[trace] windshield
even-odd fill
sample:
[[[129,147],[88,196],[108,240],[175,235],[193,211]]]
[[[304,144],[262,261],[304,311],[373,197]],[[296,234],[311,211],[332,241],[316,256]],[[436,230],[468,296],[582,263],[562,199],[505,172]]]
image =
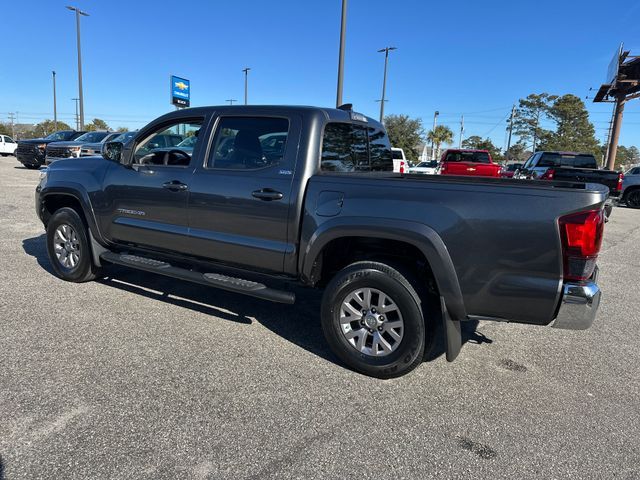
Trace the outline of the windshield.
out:
[[[45,137],[46,140],[60,141],[64,141],[69,140],[72,138],[75,133],[74,131],[58,131],[60,132],[55,132]]]
[[[137,132],[133,131],[134,132],[125,132],[114,138],[112,141],[116,141],[118,142],[125,143],[129,140],[134,137]]]
[[[423,162],[420,162],[417,166],[417,167],[422,168],[433,168],[437,167],[437,161],[427,161]]]
[[[465,162],[486,163],[490,163],[490,158],[488,152],[462,151],[455,151],[451,152],[448,152],[444,161],[447,162]]]
[[[110,132],[87,132],[74,140],[78,142],[95,143],[101,142],[104,138],[110,134]]]

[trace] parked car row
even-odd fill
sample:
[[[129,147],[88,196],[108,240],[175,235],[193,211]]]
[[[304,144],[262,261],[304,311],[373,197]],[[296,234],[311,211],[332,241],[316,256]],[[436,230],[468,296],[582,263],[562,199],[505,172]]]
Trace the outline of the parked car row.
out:
[[[108,141],[116,140],[125,141],[133,136],[135,132],[84,131],[62,130],[51,134],[43,138],[20,140],[12,150],[19,162],[23,164],[26,168],[35,169],[61,159],[68,158],[74,158],[100,155],[103,144]],[[2,151],[2,144],[0,144],[0,151]]]

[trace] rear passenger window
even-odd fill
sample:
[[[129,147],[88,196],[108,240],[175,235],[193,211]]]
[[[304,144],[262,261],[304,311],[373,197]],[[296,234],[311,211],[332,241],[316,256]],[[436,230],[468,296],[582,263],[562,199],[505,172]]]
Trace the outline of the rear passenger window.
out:
[[[372,171],[393,170],[393,160],[389,141],[383,129],[374,127],[366,127],[349,123],[336,123],[327,124],[324,131],[321,161],[321,170],[339,172]]]
[[[368,170],[367,134],[365,128],[347,123],[328,123],[325,128],[323,143],[321,163],[321,169],[327,171],[350,172],[361,170]]]
[[[248,170],[264,168],[276,165],[283,161],[289,128],[289,120],[282,118],[256,117],[224,117],[219,121],[215,136],[214,144],[208,163],[209,168],[216,168],[240,170]]]
[[[387,135],[384,129],[371,127],[368,129],[369,141],[370,161],[371,171],[393,171],[393,157],[390,143]]]

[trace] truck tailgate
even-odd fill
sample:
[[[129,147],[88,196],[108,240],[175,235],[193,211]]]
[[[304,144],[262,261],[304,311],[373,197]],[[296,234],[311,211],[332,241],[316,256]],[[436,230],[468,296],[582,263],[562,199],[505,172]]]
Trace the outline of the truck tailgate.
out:
[[[556,167],[554,170],[554,179],[560,181],[575,181],[587,183],[596,183],[604,185],[608,187],[610,195],[619,196],[619,173],[615,171],[607,170],[592,169],[568,167]]]
[[[498,177],[499,166],[494,164],[474,162],[443,162],[442,174],[449,175],[464,175],[479,176]]]

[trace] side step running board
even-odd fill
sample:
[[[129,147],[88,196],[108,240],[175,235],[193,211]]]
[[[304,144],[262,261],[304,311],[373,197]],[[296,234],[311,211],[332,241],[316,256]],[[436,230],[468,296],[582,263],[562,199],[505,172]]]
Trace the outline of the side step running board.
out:
[[[162,261],[129,254],[120,254],[108,251],[101,254],[100,258],[107,262],[163,275],[225,290],[279,303],[291,304],[295,303],[295,293],[268,288],[264,284],[252,281],[228,276],[216,273],[201,273],[186,269],[177,267]]]

